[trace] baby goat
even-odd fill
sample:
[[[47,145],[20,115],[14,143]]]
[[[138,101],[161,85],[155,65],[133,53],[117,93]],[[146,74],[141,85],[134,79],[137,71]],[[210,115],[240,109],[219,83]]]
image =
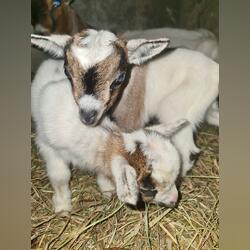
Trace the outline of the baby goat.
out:
[[[159,203],[168,206],[174,206],[179,198],[175,183],[180,170],[180,155],[169,139],[175,133],[187,124],[186,119],[167,126],[160,125],[130,133],[120,133],[112,122],[105,118],[100,126],[92,127],[82,124],[79,118],[78,107],[73,97],[70,82],[63,73],[63,62],[58,62],[54,60],[48,60],[42,64],[37,73],[32,84],[32,115],[36,124],[37,132],[36,142],[46,163],[48,176],[55,192],[53,199],[55,212],[71,211],[71,193],[69,188],[70,172],[69,165],[70,163],[83,169],[95,172],[97,176],[97,181],[103,193],[109,194],[116,191],[119,200],[136,206],[140,195],[145,202]]]
[[[193,166],[192,153],[197,154],[199,150],[193,141],[193,132],[198,124],[205,119],[212,124],[219,126],[219,112],[216,101],[219,91],[219,64],[199,52],[180,48],[167,50],[163,53],[169,44],[169,39],[145,40],[141,39],[125,41],[108,31],[98,31],[90,29],[76,34],[72,37],[67,35],[61,36],[46,36],[32,35],[31,40],[33,45],[59,58],[64,58],[64,62],[57,62],[64,71],[71,83],[73,96],[78,106],[81,122],[89,126],[95,126],[108,114],[112,115],[119,127],[126,131],[132,131],[142,127],[152,116],[156,116],[163,124],[173,123],[180,119],[185,118],[191,123],[173,137],[173,141],[182,154],[183,169],[183,175]]]

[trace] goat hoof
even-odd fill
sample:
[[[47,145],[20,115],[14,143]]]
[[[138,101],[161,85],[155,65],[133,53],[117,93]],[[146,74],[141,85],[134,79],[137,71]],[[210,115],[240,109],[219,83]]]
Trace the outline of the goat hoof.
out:
[[[197,152],[199,153],[191,153],[190,156],[190,161],[193,162],[197,161],[199,157],[201,154],[201,152]]]

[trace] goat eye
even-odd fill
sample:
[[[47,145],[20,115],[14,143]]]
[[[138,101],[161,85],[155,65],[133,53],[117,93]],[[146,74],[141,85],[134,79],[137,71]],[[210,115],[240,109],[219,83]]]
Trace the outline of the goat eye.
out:
[[[120,74],[119,75],[116,80],[116,81],[121,82],[123,82],[125,79],[125,73],[124,72]]]
[[[111,90],[114,90],[118,88],[122,84],[125,79],[125,74],[124,72],[120,74],[119,75],[113,82],[110,87]]]

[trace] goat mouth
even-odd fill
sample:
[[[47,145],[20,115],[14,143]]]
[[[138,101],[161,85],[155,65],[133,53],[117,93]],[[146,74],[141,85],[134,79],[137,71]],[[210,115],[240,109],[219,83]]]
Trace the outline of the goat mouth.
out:
[[[96,121],[86,122],[85,120],[81,119],[80,119],[82,123],[86,126],[93,127],[97,126],[98,122],[96,119]]]
[[[140,189],[141,199],[142,197],[143,202],[148,203],[152,201],[154,199],[157,192],[157,190],[156,189],[152,190]]]

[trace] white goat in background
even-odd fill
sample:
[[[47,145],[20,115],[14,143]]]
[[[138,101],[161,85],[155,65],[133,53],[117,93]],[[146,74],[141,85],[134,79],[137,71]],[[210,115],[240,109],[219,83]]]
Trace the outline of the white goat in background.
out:
[[[90,127],[83,124],[79,118],[78,107],[73,97],[70,82],[64,74],[62,61],[48,60],[42,64],[37,73],[32,84],[32,115],[35,122],[37,131],[36,142],[45,161],[48,175],[55,192],[53,199],[55,212],[69,212],[71,208],[71,193],[69,187],[70,173],[69,164],[97,173],[97,181],[102,192],[108,194],[115,192],[120,200],[135,206],[141,194],[142,201],[156,203],[171,207],[175,206],[178,198],[178,192],[175,183],[180,171],[181,161],[178,151],[168,138],[187,125],[187,120],[181,120],[168,126],[159,125],[146,129],[141,129],[132,133],[120,133],[112,122],[105,118],[100,126]]]
[[[213,33],[205,29],[190,30],[173,28],[154,28],[156,29],[137,30],[133,30],[127,31],[121,34],[121,37],[127,40],[136,39],[154,39],[161,38],[165,37],[170,39],[171,43],[170,42],[170,47],[186,47],[186,48],[199,51],[218,62],[219,60],[219,52],[218,41]]]
[[[132,131],[142,127],[155,115],[161,123],[166,124],[173,123],[183,118],[189,121],[190,125],[186,127],[173,137],[173,141],[182,154],[183,176],[192,167],[193,161],[190,157],[192,153],[197,154],[199,150],[193,141],[193,132],[204,118],[209,122],[215,125],[219,125],[219,112],[215,102],[219,92],[219,66],[216,62],[199,52],[180,48],[162,53],[167,47],[169,43],[169,39],[162,39],[150,40],[140,39],[125,41],[108,31],[98,31],[89,29],[72,36],[60,35],[45,36],[33,35],[31,40],[33,45],[65,61],[56,61],[62,73],[63,69],[71,82],[73,96],[78,106],[79,116],[82,122],[89,126],[96,126],[108,112],[115,119],[119,127],[126,131]],[[65,74],[61,73],[60,77],[64,78]]]

